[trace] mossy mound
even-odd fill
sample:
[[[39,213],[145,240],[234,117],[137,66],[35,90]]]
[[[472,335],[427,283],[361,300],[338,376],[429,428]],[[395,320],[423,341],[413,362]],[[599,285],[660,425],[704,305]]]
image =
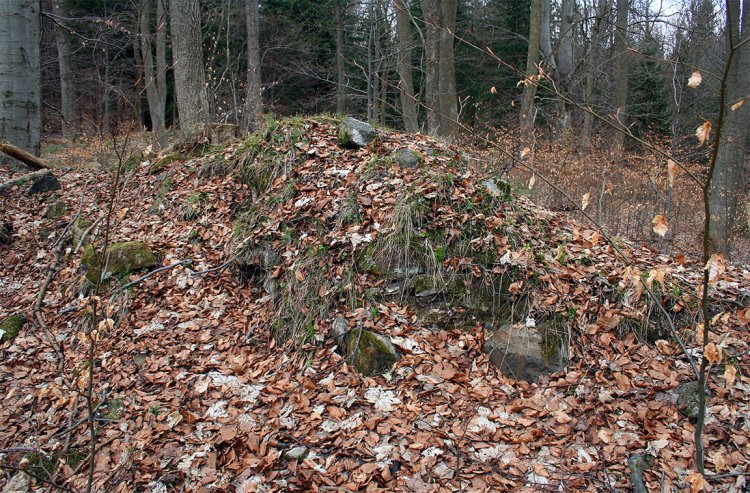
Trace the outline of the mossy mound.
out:
[[[0,342],[12,341],[16,337],[27,320],[26,316],[23,314],[17,313],[19,314],[14,314],[7,317],[0,323]]]
[[[100,276],[105,280],[115,277],[123,277],[137,270],[152,267],[157,264],[157,260],[151,248],[143,242],[131,241],[113,243],[109,246],[105,272],[102,273],[101,258],[101,252],[90,245],[85,248],[82,256],[81,263],[86,269],[86,279],[91,286],[96,285]]]
[[[365,329],[357,328],[347,333],[344,337],[343,343],[344,353],[348,362],[364,375],[369,376],[385,373],[391,369],[399,357],[393,345],[387,337]]]

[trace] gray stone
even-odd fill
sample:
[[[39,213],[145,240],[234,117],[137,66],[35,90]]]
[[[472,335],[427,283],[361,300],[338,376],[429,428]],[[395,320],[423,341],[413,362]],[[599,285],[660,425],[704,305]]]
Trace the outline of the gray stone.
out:
[[[393,152],[391,156],[395,164],[403,168],[407,168],[414,169],[424,164],[424,158],[421,153],[415,150],[407,148],[402,148]]]
[[[695,381],[691,381],[682,384],[676,388],[677,399],[676,404],[678,411],[684,416],[691,419],[697,418],[699,411],[699,383]],[[706,391],[706,397],[710,394]]]
[[[489,355],[491,362],[510,378],[532,382],[537,380],[540,375],[562,371],[567,367],[569,356],[563,337],[559,334],[559,328],[552,329],[543,325],[536,327],[530,327],[523,324],[508,324],[487,335],[483,351]]]
[[[12,242],[13,238],[12,236],[13,232],[13,227],[12,223],[7,222],[0,224],[0,244],[8,244]]]
[[[296,446],[286,451],[282,454],[282,458],[286,460],[302,460],[307,457],[309,453],[309,449],[304,446]]]
[[[334,320],[331,326],[331,333],[334,338],[339,338],[345,335],[348,329],[348,325],[347,321],[344,317],[338,316]]]
[[[345,117],[339,126],[338,133],[338,144],[343,147],[352,148],[364,147],[370,144],[377,136],[376,130],[369,124],[350,117]]]
[[[56,201],[49,204],[44,214],[44,217],[50,219],[56,219],[64,215],[67,211],[67,207],[64,203],[59,201]]]
[[[108,261],[102,279],[107,279],[111,277],[123,277],[137,270],[152,267],[157,264],[157,259],[150,247],[144,243],[135,241],[129,242],[118,242],[110,244],[108,255]],[[87,268],[86,279],[92,285],[96,285],[101,270],[100,259],[100,252],[90,245],[84,249],[81,262]]]
[[[49,174],[40,177],[35,180],[28,192],[30,195],[47,191],[58,190],[61,188],[60,181],[53,175]]]
[[[365,329],[356,328],[346,334],[343,341],[344,353],[348,362],[358,371],[366,376],[370,376],[384,373],[390,370],[393,365],[399,358],[397,351],[391,342],[387,337]]]
[[[489,193],[495,197],[502,198],[510,196],[511,192],[511,188],[509,184],[501,181],[499,186],[494,180],[489,179],[482,182],[483,185],[485,186]]]

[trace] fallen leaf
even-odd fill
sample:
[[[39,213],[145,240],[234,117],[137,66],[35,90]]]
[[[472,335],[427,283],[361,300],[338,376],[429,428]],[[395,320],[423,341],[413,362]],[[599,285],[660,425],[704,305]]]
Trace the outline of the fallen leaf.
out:
[[[529,190],[533,189],[534,186],[536,182],[536,176],[534,175],[531,176],[528,186]]]
[[[713,342],[706,344],[704,351],[704,354],[708,362],[712,365],[718,364],[721,361],[722,357],[721,351],[718,348]]]
[[[732,111],[735,111],[743,106],[747,98],[744,98],[740,100],[732,105],[731,108]]]
[[[497,90],[495,86],[492,86],[490,90],[491,94],[497,94]]]
[[[522,159],[526,157],[530,152],[530,148],[527,146],[521,151],[520,156]]]
[[[723,376],[726,382],[726,388],[729,389],[733,387],[736,377],[737,371],[735,365],[727,365],[724,372]]]
[[[690,489],[692,493],[697,493],[699,492],[708,486],[708,484],[701,473],[694,471],[688,474],[685,479],[690,485]]]
[[[710,136],[712,125],[710,121],[705,121],[701,126],[696,129],[695,135],[699,141],[699,146],[702,146]]]
[[[704,269],[709,272],[709,281],[710,285],[715,286],[717,285],[719,279],[724,273],[726,269],[726,260],[724,256],[720,253],[714,253],[710,258],[706,264]]]
[[[670,187],[674,187],[675,178],[676,178],[678,170],[679,169],[677,165],[674,161],[670,159],[667,164],[667,169],[669,185]]]
[[[590,193],[587,192],[583,197],[582,199],[581,208],[585,211],[589,204],[590,198]]]

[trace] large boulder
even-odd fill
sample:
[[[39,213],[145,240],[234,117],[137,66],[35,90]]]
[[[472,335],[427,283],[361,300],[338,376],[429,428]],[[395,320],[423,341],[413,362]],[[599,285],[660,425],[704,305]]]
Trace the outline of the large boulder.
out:
[[[49,174],[40,177],[35,180],[29,190],[28,189],[28,194],[31,195],[39,193],[48,191],[59,190],[61,187],[59,180],[53,175]]]
[[[351,117],[345,117],[339,126],[338,131],[338,144],[343,147],[350,148],[355,148],[364,147],[370,144],[377,136],[377,132],[371,125]]]
[[[102,274],[102,279],[108,279],[114,277],[124,277],[134,271],[155,266],[157,262],[156,256],[148,245],[142,242],[131,241],[112,243],[109,248],[109,259],[106,265],[106,272]],[[100,258],[100,252],[90,245],[83,250],[82,263],[86,269],[86,279],[92,285],[96,284],[101,271]]]
[[[344,336],[343,343],[344,353],[349,363],[362,374],[369,376],[385,373],[391,369],[393,365],[399,358],[397,351],[389,339],[383,335],[364,329],[357,328],[350,331]]]
[[[530,323],[524,324],[507,324],[495,330],[488,332],[483,350],[489,355],[491,362],[510,378],[532,382],[537,380],[540,375],[563,371],[567,366],[569,357],[564,338],[558,329],[542,324],[538,327]]]
[[[12,341],[18,334],[23,325],[25,324],[27,319],[23,314],[18,313],[6,317],[0,324],[0,342]]]

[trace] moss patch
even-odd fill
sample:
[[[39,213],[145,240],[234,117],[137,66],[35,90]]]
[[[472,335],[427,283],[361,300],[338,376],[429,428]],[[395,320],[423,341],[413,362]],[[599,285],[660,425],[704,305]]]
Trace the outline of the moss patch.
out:
[[[362,374],[369,376],[380,374],[388,371],[398,359],[398,354],[389,340],[385,337],[379,334],[363,329],[354,329],[345,336],[343,345],[345,353],[349,363],[357,369]]]
[[[27,320],[25,315],[19,313],[8,316],[0,324],[0,342],[12,341],[17,335]]]
[[[129,242],[120,242],[111,244],[109,250],[109,258],[106,264],[106,270],[103,274],[102,279],[107,279],[113,277],[123,277],[137,270],[157,265],[157,259],[149,246],[141,242],[131,241]],[[92,285],[96,285],[100,275],[102,267],[100,263],[101,259],[101,252],[97,251],[93,246],[89,245],[84,250],[81,263],[87,268],[86,279]]]

